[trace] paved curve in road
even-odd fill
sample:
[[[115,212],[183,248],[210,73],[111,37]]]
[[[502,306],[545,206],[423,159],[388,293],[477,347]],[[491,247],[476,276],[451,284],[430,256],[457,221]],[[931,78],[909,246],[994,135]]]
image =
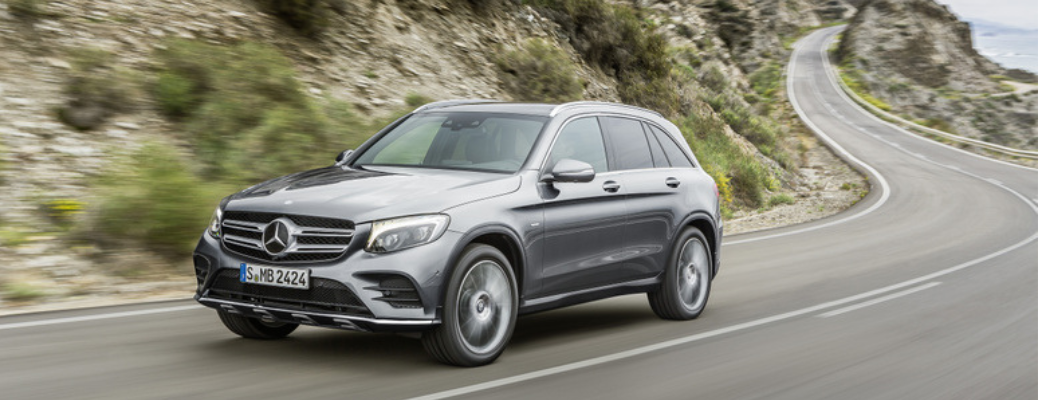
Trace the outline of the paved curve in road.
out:
[[[262,342],[237,339],[223,328],[212,311],[185,301],[0,318],[0,397],[9,399],[102,398],[445,398],[739,398],[829,399],[834,398],[1037,398],[1038,387],[1038,171],[995,162],[912,136],[868,115],[839,92],[823,56],[838,27],[817,31],[799,42],[789,67],[789,93],[802,117],[849,160],[867,171],[874,188],[867,198],[839,216],[799,226],[726,238],[722,267],[708,309],[697,321],[661,321],[653,315],[644,296],[628,296],[520,318],[512,344],[494,365],[472,370],[439,365],[424,354],[418,341],[404,337],[303,328],[286,341]]]

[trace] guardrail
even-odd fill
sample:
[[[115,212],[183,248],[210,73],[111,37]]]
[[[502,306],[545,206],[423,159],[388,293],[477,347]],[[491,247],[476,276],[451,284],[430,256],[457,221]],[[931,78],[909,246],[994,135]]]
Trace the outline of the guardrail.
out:
[[[1032,151],[1013,148],[953,134],[928,127],[906,120],[896,115],[885,111],[866,101],[851,89],[843,80],[837,67],[828,64],[835,70],[837,81],[842,90],[856,102],[875,114],[890,121],[900,124],[909,129],[913,129],[954,141],[967,144],[1008,155],[1023,158],[1038,160],[1038,151]]]

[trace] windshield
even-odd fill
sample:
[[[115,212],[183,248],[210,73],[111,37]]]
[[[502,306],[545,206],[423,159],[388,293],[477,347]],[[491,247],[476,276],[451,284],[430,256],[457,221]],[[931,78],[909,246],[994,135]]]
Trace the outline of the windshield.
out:
[[[433,168],[465,169],[513,173],[522,166],[547,118],[543,117],[511,114],[469,113],[431,113],[412,116],[383,136],[355,159],[354,166],[377,165],[407,166]]]

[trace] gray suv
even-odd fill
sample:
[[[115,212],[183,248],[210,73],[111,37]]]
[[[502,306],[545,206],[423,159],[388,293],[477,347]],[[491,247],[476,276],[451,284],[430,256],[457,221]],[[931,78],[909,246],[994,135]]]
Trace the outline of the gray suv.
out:
[[[614,103],[521,104],[480,101],[447,101],[426,105],[386,127],[355,151],[343,151],[334,165],[269,180],[223,199],[193,253],[197,280],[196,301],[216,309],[222,322],[233,332],[246,338],[271,339],[286,337],[300,324],[362,331],[418,333],[427,351],[440,362],[463,366],[485,365],[497,359],[508,343],[518,315],[633,293],[647,293],[651,309],[663,319],[693,320],[704,310],[718,268],[722,229],[716,183],[701,168],[676,127],[656,112]]]

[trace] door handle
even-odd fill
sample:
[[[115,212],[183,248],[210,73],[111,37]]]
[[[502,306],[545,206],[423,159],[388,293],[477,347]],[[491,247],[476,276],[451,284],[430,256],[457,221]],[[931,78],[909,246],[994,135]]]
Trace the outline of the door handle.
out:
[[[680,184],[681,183],[678,179],[671,177],[670,177],[665,180],[666,185],[672,188],[677,188]]]
[[[607,181],[603,183],[603,189],[607,192],[613,193],[617,192],[620,188],[620,184],[614,181]]]

